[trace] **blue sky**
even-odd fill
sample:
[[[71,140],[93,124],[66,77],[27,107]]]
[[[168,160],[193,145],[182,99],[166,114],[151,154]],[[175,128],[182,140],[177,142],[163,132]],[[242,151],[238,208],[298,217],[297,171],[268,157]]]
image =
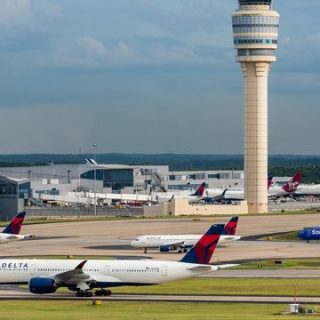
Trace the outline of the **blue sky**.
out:
[[[236,0],[50,0],[0,0],[0,149],[2,153],[48,152],[76,153],[80,149],[90,152],[92,143],[97,143],[99,152],[174,153],[243,153],[243,83],[239,65],[235,62],[231,26],[231,14],[238,6]],[[274,2],[274,8],[281,13],[281,32],[277,63],[272,66],[270,82],[269,127],[269,146],[272,153],[319,154],[320,86],[319,62],[320,46],[320,33],[317,15],[320,11],[320,0],[279,0]]]

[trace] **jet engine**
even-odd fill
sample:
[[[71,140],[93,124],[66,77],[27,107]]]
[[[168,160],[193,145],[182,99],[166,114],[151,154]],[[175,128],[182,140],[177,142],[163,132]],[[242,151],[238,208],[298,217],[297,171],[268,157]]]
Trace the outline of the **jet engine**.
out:
[[[169,252],[170,251],[170,247],[167,245],[161,245],[160,248],[160,252]]]
[[[29,288],[30,292],[37,294],[44,294],[53,293],[57,290],[57,286],[55,280],[51,278],[37,277],[33,277],[35,278],[31,278],[29,282]]]

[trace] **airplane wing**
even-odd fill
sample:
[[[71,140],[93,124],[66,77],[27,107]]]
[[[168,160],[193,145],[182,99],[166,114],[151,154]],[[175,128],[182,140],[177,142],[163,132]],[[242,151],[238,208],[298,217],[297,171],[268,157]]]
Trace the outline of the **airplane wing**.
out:
[[[221,265],[198,265],[190,268],[187,270],[190,270],[194,272],[206,272],[222,270],[223,269],[235,267],[239,265],[240,264],[225,264]]]
[[[198,266],[192,267],[187,270],[190,270],[196,272],[206,272],[213,271],[212,267],[208,265],[209,266],[204,265],[200,265]]]
[[[178,248],[185,247],[184,242],[185,241],[182,241],[178,242],[170,242],[163,244],[162,245],[162,246],[166,246],[172,249],[173,250]]]
[[[90,275],[83,272],[83,268],[87,261],[88,260],[84,260],[74,269],[72,270],[57,274],[54,277],[58,284],[59,283],[63,283],[64,285],[68,284],[72,285],[73,284],[77,286],[80,290],[86,290],[90,288],[88,284],[87,283],[95,280],[93,279],[92,279]]]

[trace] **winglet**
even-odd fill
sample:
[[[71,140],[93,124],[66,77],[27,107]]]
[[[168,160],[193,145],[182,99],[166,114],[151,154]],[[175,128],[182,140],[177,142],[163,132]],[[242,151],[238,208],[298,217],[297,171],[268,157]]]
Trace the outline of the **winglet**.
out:
[[[82,261],[75,269],[78,270],[82,270],[84,266],[87,262],[87,260]]]
[[[224,199],[226,193],[228,190],[228,188],[225,188],[221,195],[221,197],[222,195]]]
[[[224,224],[217,224],[211,226],[209,230],[202,237],[197,243],[180,261],[180,262],[196,264],[209,264],[211,258],[213,253],[217,246],[220,236],[224,231]]]
[[[12,220],[5,228],[2,232],[2,233],[11,234],[19,234],[26,214],[26,212],[21,212],[12,219]]]
[[[237,225],[239,217],[237,216],[235,216],[230,219],[230,221],[226,224],[225,225],[225,234],[228,235],[235,235],[236,233]]]

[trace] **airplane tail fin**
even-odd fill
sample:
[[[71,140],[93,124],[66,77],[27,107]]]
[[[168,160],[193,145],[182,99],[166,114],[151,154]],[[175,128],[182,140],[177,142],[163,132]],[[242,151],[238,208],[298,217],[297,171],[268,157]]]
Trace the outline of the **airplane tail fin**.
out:
[[[206,184],[204,181],[198,188],[195,192],[195,193],[192,194],[192,196],[197,196],[202,197],[204,193],[206,185]]]
[[[25,217],[26,212],[21,212],[13,218],[9,225],[8,224],[2,232],[2,233],[11,234],[19,234]]]
[[[293,177],[287,184],[283,186],[283,190],[289,193],[291,193],[295,191],[301,182],[302,177],[302,173],[301,172],[297,172]]]
[[[98,162],[97,164],[96,160],[88,158],[84,159],[86,160],[86,164],[91,165],[98,165]]]
[[[273,176],[271,175],[269,175],[268,178],[268,190],[270,188],[273,183],[273,182],[272,179],[273,181]]]
[[[227,224],[226,224],[224,228],[226,236],[227,235],[235,235],[236,233],[237,226],[239,217],[238,216],[234,216],[234,218],[233,216]]]
[[[221,235],[224,231],[224,224],[214,224],[210,228],[201,238],[196,244],[180,261],[180,262],[196,264],[209,264],[211,258],[215,249],[216,249],[219,239]]]

